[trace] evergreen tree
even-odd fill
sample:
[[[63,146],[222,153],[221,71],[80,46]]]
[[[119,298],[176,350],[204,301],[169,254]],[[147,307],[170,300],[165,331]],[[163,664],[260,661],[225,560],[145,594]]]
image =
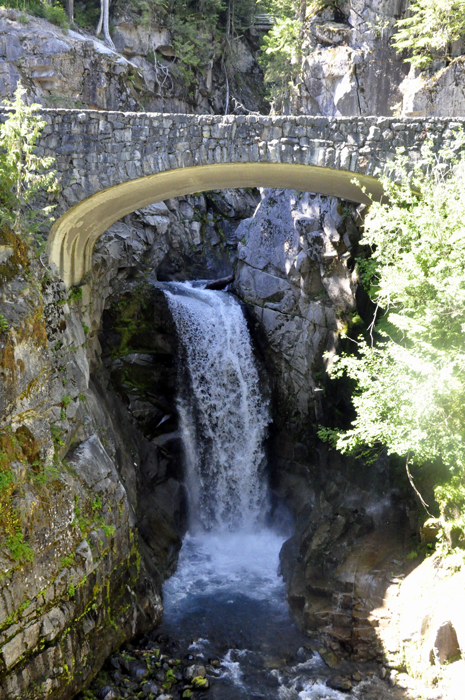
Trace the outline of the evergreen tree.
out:
[[[6,225],[29,244],[45,219],[50,220],[50,214],[55,205],[45,205],[43,201],[47,194],[54,194],[57,190],[56,173],[51,168],[55,161],[54,157],[43,157],[36,154],[37,141],[46,123],[37,113],[40,108],[39,104],[27,105],[24,100],[26,91],[20,84],[15,92],[14,99],[3,103],[12,110],[3,124],[0,124],[0,173],[1,177],[0,194],[0,223]]]

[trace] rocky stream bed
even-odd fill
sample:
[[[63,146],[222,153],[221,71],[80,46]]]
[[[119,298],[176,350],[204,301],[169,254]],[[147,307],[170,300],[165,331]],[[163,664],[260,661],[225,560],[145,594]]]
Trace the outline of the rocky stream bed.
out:
[[[260,673],[274,683],[275,689],[271,689],[265,694],[250,692],[244,687],[237,686],[233,694],[228,686],[241,654],[241,650],[236,650],[225,657],[211,656],[202,652],[202,638],[193,638],[191,642],[174,640],[156,630],[132,644],[126,644],[108,660],[88,690],[78,695],[76,700],[109,700],[147,698],[151,700],[178,700],[182,698],[203,699],[230,698],[278,698],[282,700],[341,700],[346,697],[361,700],[398,700],[412,696],[406,694],[402,677],[397,688],[395,678],[386,668],[370,662],[357,664],[337,659],[314,640],[307,640],[293,653],[288,652],[287,658],[279,659],[263,656],[260,660],[261,664]]]

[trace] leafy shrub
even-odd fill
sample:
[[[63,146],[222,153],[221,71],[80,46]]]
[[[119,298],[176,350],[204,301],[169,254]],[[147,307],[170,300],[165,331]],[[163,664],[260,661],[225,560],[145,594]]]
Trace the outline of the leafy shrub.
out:
[[[406,50],[411,54],[405,59],[415,66],[426,67],[436,55],[443,57],[447,55],[447,50],[450,44],[465,35],[465,0],[412,0],[409,7],[410,15],[396,22],[397,31],[393,38],[393,44],[398,52]]]
[[[2,4],[6,7],[16,9],[34,16],[42,18],[64,29],[68,28],[68,19],[65,11],[63,7],[60,3],[56,2],[52,4],[38,0],[2,0]],[[26,23],[24,15],[20,15],[20,22]]]
[[[41,108],[37,103],[27,107],[23,100],[26,91],[20,84],[15,92],[14,101],[4,101],[12,110],[5,122],[0,125],[0,223],[9,226],[13,232],[27,242],[34,242],[34,235],[40,228],[45,218],[49,220],[55,205],[38,206],[36,201],[43,193],[54,194],[58,191],[55,172],[51,169],[56,159],[49,157],[41,157],[36,154],[36,144],[42,130],[46,125],[45,121],[35,113]]]
[[[436,497],[444,521],[464,522],[465,504],[465,356],[464,344],[465,322],[465,278],[463,270],[465,255],[465,156],[455,160],[448,152],[439,158],[425,152],[425,159],[410,178],[403,157],[398,162],[400,185],[384,180],[390,203],[373,203],[367,217],[362,241],[371,251],[371,265],[368,279],[372,281],[371,294],[377,308],[371,338],[358,338],[357,354],[337,357],[332,374],[338,376],[345,373],[355,381],[356,389],[353,399],[356,416],[351,428],[344,432],[322,429],[319,436],[331,441],[343,452],[362,451],[365,457],[374,457],[385,445],[388,452],[403,457],[412,484],[409,465],[414,465],[419,471],[437,464]],[[456,147],[463,146],[463,137],[458,137]]]
[[[268,89],[268,97],[274,104],[275,111],[281,109],[292,93],[294,79],[300,68],[301,48],[301,31],[302,25],[300,21],[290,17],[277,20],[270,31],[263,37],[259,59],[259,63],[263,69]]]
[[[91,31],[95,31],[100,17],[100,4],[99,0],[86,0],[86,2],[76,2],[74,8],[74,21],[78,26]]]

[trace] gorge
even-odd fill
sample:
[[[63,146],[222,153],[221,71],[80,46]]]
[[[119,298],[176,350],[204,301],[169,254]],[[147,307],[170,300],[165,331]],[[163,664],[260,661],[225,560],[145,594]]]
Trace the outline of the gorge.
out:
[[[410,174],[421,160],[425,145],[460,156],[465,112],[460,103],[460,44],[454,44],[450,67],[435,62],[429,73],[411,74],[391,46],[389,31],[376,26],[405,15],[406,3],[396,0],[351,0],[308,11],[302,30],[303,53],[290,64],[296,75],[288,101],[269,116],[259,64],[259,36],[253,24],[233,40],[236,52],[232,68],[213,57],[191,88],[179,74],[179,29],[139,22],[115,7],[114,50],[77,26],[63,30],[20,9],[0,8],[0,95],[11,98],[20,79],[45,122],[35,151],[38,157],[54,156],[61,189],[37,199],[37,206],[56,205],[54,223],[47,217],[31,241],[1,223],[0,240],[0,698],[110,700],[121,697],[310,700],[419,700],[461,700],[465,643],[463,541],[460,528],[451,528],[442,544],[407,476],[404,463],[381,448],[375,460],[344,455],[319,438],[320,429],[346,431],[355,417],[351,381],[328,378],[336,355],[352,351],[360,333],[368,335],[375,307],[364,279],[371,253],[361,240],[370,203],[382,199],[382,176],[400,177],[392,162],[402,147]],[[413,481],[435,516],[434,473],[413,469]],[[160,88],[161,64],[174,78]],[[1,129],[13,111],[0,108]],[[231,113],[223,115],[227,85]],[[458,522],[460,501],[450,505]]]

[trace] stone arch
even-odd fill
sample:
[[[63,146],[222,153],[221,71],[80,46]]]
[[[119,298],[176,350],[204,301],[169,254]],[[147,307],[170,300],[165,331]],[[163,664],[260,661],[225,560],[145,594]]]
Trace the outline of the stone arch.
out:
[[[281,163],[246,163],[216,164],[179,168],[131,180],[100,191],[75,204],[56,221],[51,230],[48,243],[49,261],[56,265],[60,275],[68,287],[79,284],[91,269],[93,248],[98,238],[107,228],[127,214],[153,203],[179,196],[217,189],[248,187],[258,187],[283,188],[335,196],[354,202],[369,203],[372,199],[379,200],[384,192],[381,183],[374,177],[354,174],[360,184],[353,183],[354,172],[319,166]]]

